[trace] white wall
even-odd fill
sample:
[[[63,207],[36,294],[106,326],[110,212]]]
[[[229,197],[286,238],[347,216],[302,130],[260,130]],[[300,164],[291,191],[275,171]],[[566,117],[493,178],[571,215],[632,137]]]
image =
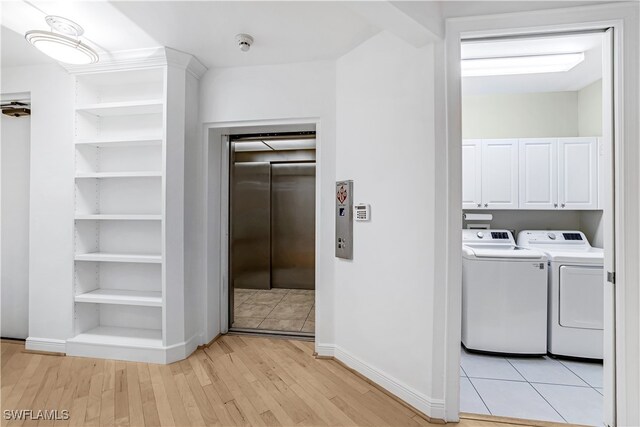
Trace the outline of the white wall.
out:
[[[529,229],[534,230],[579,230],[581,225],[581,216],[580,211],[538,210],[496,210],[492,211],[484,210],[466,210],[463,212],[476,213],[489,213],[493,215],[493,221],[463,221],[463,226],[466,228],[468,224],[489,223],[492,229],[500,229],[515,230],[515,236],[517,239],[517,233],[523,230]]]
[[[298,119],[302,122],[320,121],[317,140],[319,145],[317,154],[319,179],[318,204],[320,211],[320,235],[316,244],[318,260],[316,282],[316,343],[334,343],[333,245],[334,225],[333,219],[335,168],[335,61],[321,61],[306,63],[264,66],[210,69],[200,81],[200,116],[203,123],[216,123],[220,126],[265,123]],[[220,207],[222,202],[220,194],[222,161],[219,138],[209,146],[208,201],[207,225],[209,237],[207,253],[207,282],[206,299],[208,308],[220,307],[221,268],[220,261],[220,231],[221,222]],[[206,324],[215,326],[206,334],[205,339],[212,339],[219,331],[220,312],[208,310]]]
[[[600,79],[585,87],[577,92],[578,124],[578,136],[602,136],[602,80]]]
[[[29,275],[29,177],[30,137],[30,117],[15,118],[2,115],[0,119],[1,141],[0,151],[1,163],[1,212],[0,216],[1,226],[1,297],[1,326],[0,337],[24,339],[28,336],[28,297]]]
[[[463,96],[462,109],[463,119],[462,126],[463,138],[563,137],[576,136],[602,136],[602,80],[598,80],[577,91],[509,94],[496,94]]]
[[[1,93],[31,93],[32,112],[31,121],[30,189],[29,242],[29,336],[26,348],[57,351],[64,351],[64,341],[72,335],[73,244],[74,178],[73,113],[73,79],[63,69],[56,65],[25,67],[7,67],[2,69]]]
[[[580,211],[580,225],[579,229],[584,232],[591,245],[595,247],[603,248],[604,242],[604,234],[603,211]]]
[[[495,138],[560,137],[578,136],[578,92],[562,92],[476,95],[472,96],[463,96],[462,108],[463,138]]]
[[[434,229],[434,49],[432,45],[417,49],[387,32],[382,32],[337,60],[337,124],[336,179],[354,179],[354,201],[371,203],[371,221],[354,224],[354,260],[335,259],[335,321],[336,327],[335,356],[389,389],[422,411],[437,417],[436,407],[442,404],[430,396],[432,384],[432,361]]]
[[[464,210],[468,213],[489,213],[493,215],[493,221],[469,221],[463,220],[463,227],[467,229],[468,225],[488,223],[492,229],[505,229],[515,231],[514,237],[517,238],[517,233],[525,229],[540,230],[579,230],[584,232],[591,245],[597,247],[602,247],[603,243],[602,210],[584,211],[540,210]]]

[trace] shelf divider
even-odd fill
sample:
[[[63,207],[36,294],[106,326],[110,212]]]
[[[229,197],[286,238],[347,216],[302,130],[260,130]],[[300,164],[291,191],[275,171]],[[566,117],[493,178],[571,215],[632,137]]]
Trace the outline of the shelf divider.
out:
[[[129,172],[80,172],[76,173],[76,179],[99,178],[99,179],[114,178],[133,178],[156,177],[162,177],[162,172],[156,171],[133,171]]]
[[[127,101],[119,102],[97,103],[81,105],[76,108],[76,112],[94,115],[100,117],[131,115],[147,114],[162,113],[164,105],[161,99],[153,99],[149,100]]]
[[[162,216],[159,214],[76,214],[75,217],[76,220],[114,220],[137,221],[158,221],[162,219]]]
[[[127,290],[105,289],[98,289],[92,291],[76,295],[75,302],[90,303],[107,304],[128,305],[141,306],[162,307],[162,293],[159,291],[141,291]]]
[[[98,252],[91,252],[93,253],[75,254],[75,260],[79,261],[114,262],[133,263],[162,263],[162,256],[159,254],[122,254]]]

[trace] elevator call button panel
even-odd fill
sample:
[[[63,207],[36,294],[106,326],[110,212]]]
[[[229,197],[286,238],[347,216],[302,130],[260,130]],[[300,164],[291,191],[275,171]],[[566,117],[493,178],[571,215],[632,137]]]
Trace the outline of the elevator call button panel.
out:
[[[353,180],[346,181],[340,181],[336,182],[336,225],[335,248],[335,256],[339,258],[348,259],[353,259]]]

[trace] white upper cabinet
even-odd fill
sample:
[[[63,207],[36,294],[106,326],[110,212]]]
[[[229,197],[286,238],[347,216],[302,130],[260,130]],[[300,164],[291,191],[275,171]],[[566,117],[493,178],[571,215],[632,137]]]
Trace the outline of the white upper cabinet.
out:
[[[554,209],[558,207],[558,194],[557,175],[558,171],[557,152],[557,139],[543,138],[545,139],[524,139],[519,141],[519,209]]]
[[[481,188],[482,171],[481,146],[481,140],[464,140],[462,147],[462,195],[463,193],[462,205],[463,209],[476,209],[482,207]]]
[[[558,142],[558,198],[561,209],[569,209],[573,210],[584,209],[598,209],[598,149],[597,138],[560,138]]]
[[[482,207],[490,209],[517,209],[519,204],[518,195],[518,139],[497,139],[495,140],[482,140],[482,182],[481,186],[482,198]]]

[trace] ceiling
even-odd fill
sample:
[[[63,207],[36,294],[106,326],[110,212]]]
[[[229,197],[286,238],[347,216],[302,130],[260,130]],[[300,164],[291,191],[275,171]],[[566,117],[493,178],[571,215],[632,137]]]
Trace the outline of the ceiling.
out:
[[[619,2],[622,0],[587,0],[565,1],[552,1],[548,0],[536,1],[510,1],[506,0],[498,1],[485,1],[481,0],[469,1],[440,1],[442,17],[446,19],[451,18],[509,13],[554,9],[598,4]]]
[[[383,29],[388,29],[400,37],[415,37],[408,29],[417,26],[441,34],[442,18],[563,7],[603,1],[477,1],[399,2],[388,3],[396,7],[380,7],[387,2],[373,1],[163,1],[68,0],[64,1],[30,0],[26,1],[0,1],[0,15],[2,27],[2,62],[5,66],[37,64],[51,61],[26,42],[22,35],[30,29],[48,29],[43,17],[48,14],[61,15],[77,22],[85,28],[84,40],[103,53],[125,50],[166,46],[193,54],[208,67],[221,67],[301,62],[337,58]],[[256,39],[249,53],[240,52],[236,45],[235,35],[242,32],[249,33]]]
[[[602,77],[602,33],[587,34],[549,37],[506,39],[501,40],[469,42],[462,45],[462,59],[537,55],[585,52],[585,60],[567,72],[497,76],[467,77],[463,78],[463,91],[465,95],[478,95],[494,93],[525,93],[571,91],[579,90]]]
[[[60,15],[76,21],[85,28],[85,40],[104,52],[165,46],[193,54],[208,67],[220,67],[301,62],[337,58],[380,31],[351,9],[347,2],[330,2],[194,1],[51,1],[31,0],[32,7],[24,2],[2,2],[2,24],[20,34],[32,29],[46,29],[45,14]],[[36,50],[23,41],[20,47],[2,54],[4,64],[18,65],[39,58],[22,54],[21,49]],[[256,39],[249,53],[240,52],[234,39],[237,33],[248,33]]]

